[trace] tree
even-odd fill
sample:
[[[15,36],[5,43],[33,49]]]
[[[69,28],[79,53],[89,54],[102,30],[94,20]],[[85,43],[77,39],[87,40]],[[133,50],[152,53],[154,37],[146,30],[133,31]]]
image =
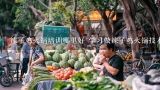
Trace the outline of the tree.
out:
[[[136,26],[134,21],[135,21],[136,10],[135,9],[135,5],[133,1],[134,0],[120,0],[120,3],[121,1],[123,8],[124,6],[123,17],[124,19],[126,24],[126,28],[129,29],[130,33],[130,38],[131,36],[132,40],[136,40],[137,38]],[[131,44],[131,48],[133,57],[134,59],[137,51],[138,52],[139,49],[138,42],[134,42]]]
[[[113,11],[116,11],[118,4],[118,0],[90,0],[91,2],[94,6],[96,10],[98,10],[102,17],[106,28],[107,34],[107,36],[111,38],[112,39],[113,35],[112,37],[114,30],[115,32],[114,27],[112,20],[113,16],[114,18],[115,12]],[[106,10],[107,10],[111,11],[108,17],[106,14]]]
[[[16,18],[14,20],[14,28],[22,30],[30,30],[34,28],[34,26],[37,22],[45,19],[45,16],[42,14],[45,13],[47,10],[47,8],[42,5],[39,1],[40,0],[17,0],[17,2],[15,2],[19,5],[18,6],[16,10],[15,15]],[[44,0],[41,2],[46,3],[47,0],[46,1]]]
[[[66,25],[68,25],[75,29],[79,34],[80,36],[80,31],[78,29],[77,22],[80,23],[85,15],[87,16],[89,11],[90,11],[94,8],[90,5],[90,2],[86,0],[70,0],[70,2],[69,2],[65,0],[60,0],[58,1],[53,3],[53,9],[52,7],[53,13],[53,20],[55,20],[59,22],[63,22]],[[85,14],[78,16],[78,12],[81,11],[85,13]]]
[[[160,30],[159,32],[160,26],[159,27],[160,19],[160,14],[158,10],[159,7],[157,7],[155,0],[148,0],[150,1],[144,0],[139,0],[140,4],[143,5],[143,6],[147,12],[150,18],[151,18],[151,22],[154,23],[151,25],[155,27],[154,28],[156,32],[154,33],[157,33],[158,36],[160,36]]]
[[[1,0],[0,3],[0,27],[1,31],[5,32],[3,31],[8,27],[13,28],[13,22],[12,21],[15,17],[14,13],[16,8],[16,6],[13,0],[12,1],[8,0]]]

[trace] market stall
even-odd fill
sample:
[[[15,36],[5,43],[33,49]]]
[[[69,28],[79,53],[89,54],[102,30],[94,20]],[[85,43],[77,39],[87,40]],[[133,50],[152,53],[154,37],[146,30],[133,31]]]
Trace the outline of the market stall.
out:
[[[54,50],[45,51],[46,61],[45,60],[46,67],[41,67],[37,66],[33,67],[32,72],[33,77],[31,81],[26,84],[27,86],[21,87],[23,88],[23,90],[80,90],[108,90],[106,89],[113,90],[121,90],[121,82],[115,81],[106,76],[99,76],[99,73],[93,68],[92,63],[94,57],[91,51],[82,49],[83,48],[74,48],[64,44],[60,44],[56,46]],[[24,89],[25,88],[23,87],[28,87],[26,88]]]

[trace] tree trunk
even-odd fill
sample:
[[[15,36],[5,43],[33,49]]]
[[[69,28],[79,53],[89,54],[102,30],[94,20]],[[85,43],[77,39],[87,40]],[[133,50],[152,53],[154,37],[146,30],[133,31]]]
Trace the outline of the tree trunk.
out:
[[[74,9],[73,22],[72,24],[74,28],[78,33],[80,37],[82,37],[78,28],[76,16],[77,8],[77,0],[74,0]]]
[[[131,0],[120,0],[120,1],[122,4],[124,8],[123,17],[125,21],[126,25],[126,26],[130,31],[130,38],[132,38],[133,42],[132,44],[131,42],[131,47],[133,59],[135,59],[136,52],[138,52],[139,47],[138,42],[135,42],[133,41],[137,39],[136,28],[134,20],[135,22],[135,11],[134,2]]]
[[[152,18],[152,22],[156,31],[159,37],[160,35],[160,29],[159,31],[160,27],[159,24],[160,23],[158,19],[160,17],[158,13],[158,9],[154,6],[156,6],[156,4],[149,2],[151,1],[143,0],[139,0],[140,2],[144,7],[147,11],[151,17]]]
[[[102,19],[104,23],[107,34],[107,35],[111,40],[112,38],[112,29],[110,24],[109,19],[106,15],[106,11],[100,11],[100,13],[102,17]]]

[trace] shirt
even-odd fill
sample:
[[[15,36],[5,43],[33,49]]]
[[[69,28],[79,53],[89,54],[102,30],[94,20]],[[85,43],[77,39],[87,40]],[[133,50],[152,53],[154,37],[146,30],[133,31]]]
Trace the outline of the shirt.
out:
[[[30,47],[28,43],[24,42],[22,48],[22,57],[25,58],[29,58],[30,52]]]
[[[94,61],[93,62],[93,66],[94,64],[101,65],[103,69],[102,61],[100,61],[100,54],[97,54],[95,57]],[[96,68],[98,70],[102,70],[100,68]]]
[[[32,54],[31,52],[32,57],[31,55],[32,62],[33,61],[37,60],[40,56],[40,55],[44,55],[44,52],[42,48],[38,45],[37,44],[35,48],[32,48]],[[40,64],[37,65],[44,66],[45,66],[45,63],[43,62]]]
[[[98,64],[101,65],[102,64],[100,60],[99,61],[100,55],[101,54],[97,54],[95,57],[94,61],[93,62],[94,64]]]
[[[111,66],[119,70],[119,71],[116,76],[115,74],[114,76],[107,71],[105,67],[104,70],[105,75],[106,75],[118,81],[123,81],[124,80],[123,73],[123,67],[124,65],[123,60],[120,56],[116,55],[115,55],[111,57],[108,62],[110,66]]]

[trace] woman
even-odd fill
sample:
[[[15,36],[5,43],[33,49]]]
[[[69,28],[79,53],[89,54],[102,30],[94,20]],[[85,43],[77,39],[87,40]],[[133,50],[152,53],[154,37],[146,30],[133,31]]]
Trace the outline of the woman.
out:
[[[45,66],[45,58],[43,49],[36,43],[36,39],[35,36],[31,36],[29,39],[29,44],[31,48],[31,50],[29,64],[31,67],[38,65],[39,66]]]

